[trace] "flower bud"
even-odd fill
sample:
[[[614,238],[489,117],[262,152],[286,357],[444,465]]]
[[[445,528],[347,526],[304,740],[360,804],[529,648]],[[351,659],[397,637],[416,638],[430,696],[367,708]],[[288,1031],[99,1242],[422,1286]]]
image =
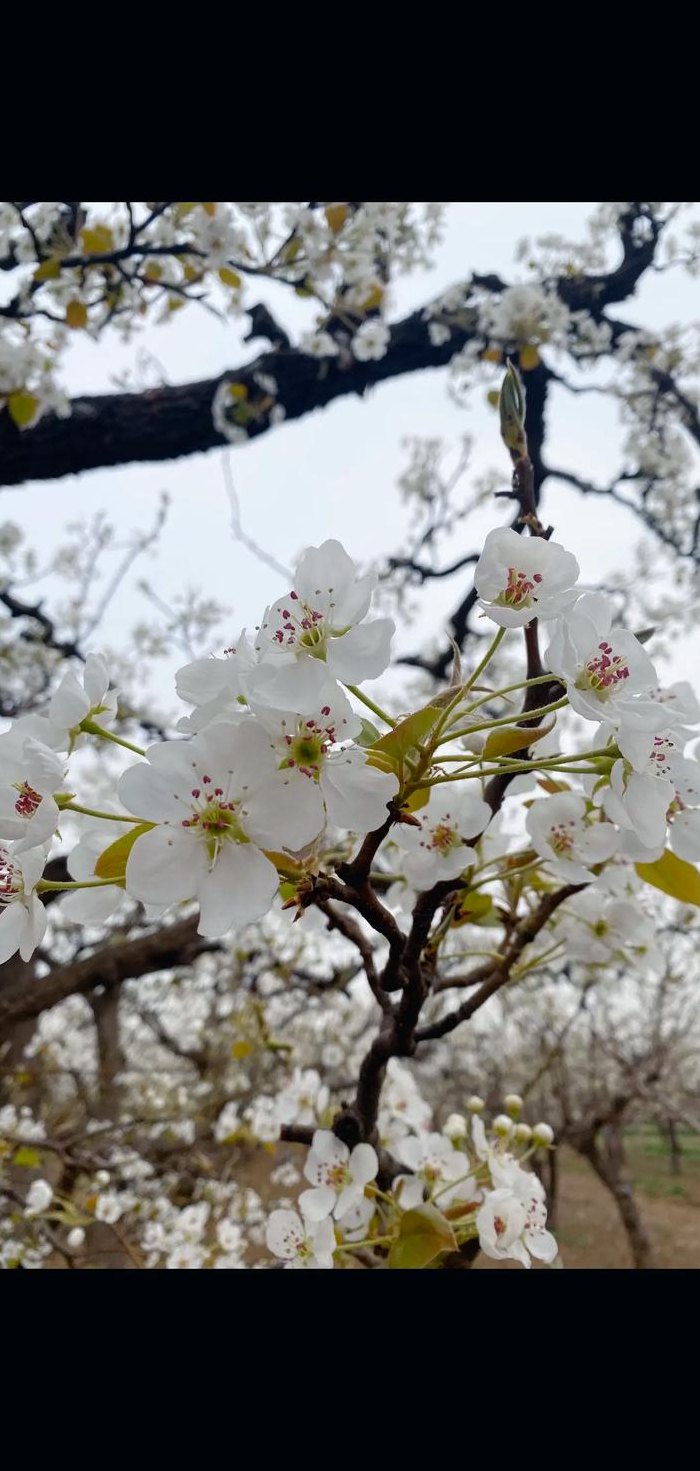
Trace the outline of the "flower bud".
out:
[[[500,392],[499,405],[501,437],[514,458],[521,459],[527,455],[527,442],[524,429],[525,411],[525,395],[521,379],[515,366],[509,360],[506,374]]]
[[[554,1132],[551,1126],[544,1122],[539,1122],[533,1128],[532,1135],[534,1143],[540,1145],[548,1147],[552,1145],[554,1140]]]
[[[506,1115],[502,1114],[495,1117],[492,1123],[492,1132],[501,1138],[509,1138],[513,1130],[513,1121]]]
[[[452,1141],[465,1138],[468,1132],[467,1122],[464,1116],[457,1113],[452,1113],[448,1118],[443,1129],[443,1133]]]
[[[466,1107],[469,1112],[475,1114],[479,1114],[483,1112],[485,1108],[485,1102],[479,1095],[472,1095],[467,1101]]]
[[[514,1093],[510,1093],[504,1097],[504,1104],[507,1114],[513,1119],[517,1119],[523,1108],[524,1102],[521,1096]]]
[[[102,1187],[107,1186],[110,1182],[110,1175],[108,1171],[104,1169],[100,1169],[96,1172],[95,1179],[96,1183]]]
[[[523,1144],[529,1143],[532,1137],[532,1129],[525,1123],[518,1123],[515,1128],[514,1133],[514,1137],[517,1142]]]
[[[70,1250],[78,1250],[83,1246],[85,1239],[85,1233],[84,1229],[80,1227],[76,1227],[69,1232],[67,1238],[67,1245]]]

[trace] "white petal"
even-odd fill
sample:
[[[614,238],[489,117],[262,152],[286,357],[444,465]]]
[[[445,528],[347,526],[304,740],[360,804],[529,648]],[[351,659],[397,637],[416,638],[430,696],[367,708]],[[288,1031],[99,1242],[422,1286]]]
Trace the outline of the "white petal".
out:
[[[303,1244],[306,1234],[300,1217],[296,1212],[288,1210],[274,1210],[268,1220],[266,1230],[266,1242],[268,1249],[281,1258],[291,1260],[295,1257],[299,1246]]]
[[[328,1165],[346,1164],[349,1158],[349,1147],[330,1130],[320,1129],[315,1131],[312,1142],[312,1154],[322,1163]]]
[[[25,927],[26,912],[21,902],[15,901],[0,911],[0,964],[4,964],[15,954],[18,949]]]
[[[41,943],[46,931],[48,919],[45,908],[38,896],[34,894],[30,898],[26,908],[22,905],[18,905],[24,916],[24,920],[19,947],[20,956],[25,962],[29,960],[36,949]]]
[[[374,832],[387,818],[387,804],[398,791],[398,779],[391,773],[386,773],[368,764],[364,754],[358,747],[327,758],[322,769],[320,782],[330,822],[358,833]]]
[[[254,845],[225,843],[213,866],[199,879],[197,893],[200,905],[199,933],[210,938],[218,938],[235,924],[240,925],[259,918],[269,910],[279,885],[279,878],[273,865]]]
[[[691,809],[680,813],[673,820],[670,830],[670,845],[673,852],[686,861],[696,863],[700,858],[700,809]]]
[[[382,618],[353,627],[344,636],[330,640],[327,657],[328,667],[334,677],[345,683],[358,683],[364,680],[378,678],[388,667],[391,655],[390,644],[396,627],[392,619]]]
[[[339,541],[330,538],[319,547],[309,547],[297,565],[295,576],[295,589],[302,600],[309,603],[312,607],[325,609],[327,605],[327,595],[331,594],[334,603],[343,599],[356,581],[356,566]]]
[[[323,829],[325,822],[324,806],[319,786],[313,779],[296,772],[287,773],[283,771],[275,773],[263,790],[255,794],[246,804],[245,831],[261,847],[274,850],[286,849],[297,852],[313,841]]]
[[[298,1205],[305,1219],[310,1222],[316,1223],[324,1219],[331,1214],[336,1203],[336,1195],[334,1190],[328,1186],[319,1186],[314,1188],[303,1191],[298,1198]]]
[[[349,1162],[349,1171],[352,1178],[356,1183],[363,1186],[376,1178],[379,1163],[377,1153],[373,1147],[364,1143],[356,1146],[352,1151]]]
[[[197,892],[198,883],[206,866],[206,855],[195,836],[180,828],[161,826],[139,836],[130,852],[126,869],[126,890],[133,898],[155,904],[169,904],[193,898]]]
[[[75,675],[71,672],[64,676],[50,703],[49,712],[51,722],[69,729],[79,725],[87,715],[90,708],[90,702],[82,686]]]
[[[100,924],[109,918],[124,898],[124,892],[121,888],[111,885],[69,892],[61,899],[61,913],[72,921],[84,924]]]

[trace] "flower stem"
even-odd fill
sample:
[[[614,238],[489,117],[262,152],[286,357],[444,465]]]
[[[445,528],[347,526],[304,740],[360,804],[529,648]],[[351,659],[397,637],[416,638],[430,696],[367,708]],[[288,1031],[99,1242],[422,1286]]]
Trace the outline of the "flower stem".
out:
[[[87,733],[95,735],[110,742],[123,747],[138,755],[143,756],[146,754],[144,749],[116,735],[100,726],[95,722],[87,718],[80,724],[80,730]]]
[[[106,820],[125,823],[139,824],[143,822],[143,818],[116,814],[106,812],[97,809],[93,809],[71,801],[66,804],[61,810],[66,811],[70,811]]]
[[[465,693],[470,690],[476,681],[486,668],[497,651],[505,635],[506,627],[500,626],[484,656],[463,687]]]
[[[113,885],[118,882],[113,878],[99,879],[87,881],[69,881],[63,882],[43,880],[39,880],[36,886],[36,892],[45,892],[49,891],[58,892]]]
[[[398,722],[390,716],[356,686],[352,684],[347,684],[346,688],[371,711],[381,719],[384,723],[393,728]]]

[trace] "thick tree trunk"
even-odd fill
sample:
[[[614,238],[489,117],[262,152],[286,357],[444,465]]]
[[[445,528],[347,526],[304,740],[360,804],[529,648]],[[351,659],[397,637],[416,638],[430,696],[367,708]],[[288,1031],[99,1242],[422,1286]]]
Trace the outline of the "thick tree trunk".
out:
[[[673,1117],[666,1120],[666,1136],[669,1142],[669,1162],[671,1162],[671,1175],[677,1175],[681,1174],[682,1168],[682,1157],[681,1140],[678,1139],[678,1127]]]
[[[47,412],[33,430],[19,430],[6,412],[0,415],[0,485],[15,485],[34,480],[54,479],[100,467],[150,461],[160,462],[223,446],[227,443],[213,424],[212,403],[217,388],[223,380],[242,383],[248,388],[248,403],[252,408],[265,397],[254,376],[258,372],[274,378],[277,388],[276,402],[285,409],[285,421],[300,418],[342,396],[364,393],[374,384],[412,372],[446,365],[474,334],[472,326],[453,325],[448,342],[434,346],[421,310],[392,326],[387,353],[379,360],[359,361],[349,356],[320,360],[293,349],[270,351],[215,378],[182,385],[169,385],[136,393],[119,393],[74,398],[71,416],[65,419]],[[245,426],[249,439],[268,431],[272,425],[266,409]],[[476,311],[463,315],[476,323]]]
[[[595,1137],[574,1145],[587,1160],[595,1173],[613,1196],[628,1240],[635,1269],[649,1269],[652,1265],[652,1245],[636,1201],[631,1183],[623,1177],[618,1163],[623,1146],[620,1139],[618,1148],[601,1150]]]

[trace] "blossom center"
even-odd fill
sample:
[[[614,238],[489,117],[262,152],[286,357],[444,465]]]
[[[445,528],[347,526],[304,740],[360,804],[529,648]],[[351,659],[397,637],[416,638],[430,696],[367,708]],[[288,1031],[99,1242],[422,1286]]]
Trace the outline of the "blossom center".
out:
[[[325,614],[307,602],[301,600],[296,592],[291,591],[287,606],[276,611],[278,625],[272,632],[272,639],[279,647],[297,652],[304,652],[325,660],[327,639],[330,629]]]
[[[445,858],[452,850],[461,845],[462,840],[448,813],[442,821],[433,827],[427,842],[422,842],[421,845]]]
[[[324,726],[315,719],[304,721],[299,719],[294,736],[285,730],[284,739],[286,749],[281,768],[296,768],[304,775],[317,780],[324,761],[331,747],[338,739],[335,728],[330,719],[330,706],[324,706],[320,714],[327,722]]]
[[[576,688],[590,690],[603,700],[607,700],[630,675],[630,670],[622,656],[614,654],[612,646],[604,639],[598,646],[597,652],[588,659],[576,681]]]
[[[505,589],[493,600],[496,604],[518,610],[524,607],[530,607],[536,599],[536,586],[542,582],[542,574],[536,572],[530,579],[525,572],[517,570],[513,567],[509,567]]]
[[[556,855],[568,855],[574,846],[575,834],[575,822],[571,819],[569,822],[556,825],[550,829],[549,836],[550,845]]]
[[[19,867],[11,861],[9,855],[5,849],[0,848],[0,906],[5,907],[24,892],[23,876]]]
[[[338,1191],[342,1190],[351,1180],[347,1167],[341,1163],[328,1166],[325,1173],[326,1184]]]
[[[191,790],[190,816],[181,820],[182,827],[192,831],[205,842],[211,860],[215,859],[223,842],[247,843],[249,840],[243,829],[239,819],[241,803],[225,799],[224,789],[220,787],[211,788],[211,778],[206,776],[202,778],[203,787]]]
[[[26,782],[16,785],[16,790],[20,793],[15,803],[15,810],[21,816],[29,818],[34,815],[42,801],[42,797]]]
[[[671,768],[670,759],[674,753],[674,746],[667,736],[654,736],[653,747],[649,758],[653,774],[662,777],[670,775]]]

